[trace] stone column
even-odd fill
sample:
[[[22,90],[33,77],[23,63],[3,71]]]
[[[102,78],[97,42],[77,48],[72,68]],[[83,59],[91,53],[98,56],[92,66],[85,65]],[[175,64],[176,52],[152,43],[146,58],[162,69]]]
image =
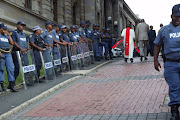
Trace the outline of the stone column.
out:
[[[65,17],[64,22],[66,26],[67,24],[67,27],[71,27],[69,26],[72,25],[72,11],[71,0],[64,0],[64,19]]]
[[[48,0],[42,0],[42,16],[43,16],[51,20],[53,20],[53,13],[52,11],[53,7],[52,9],[53,5],[52,1]]]
[[[57,2],[57,6],[58,14],[57,12],[58,16],[58,23],[62,25],[65,23],[64,20],[65,16],[64,15],[64,0],[58,0]]]

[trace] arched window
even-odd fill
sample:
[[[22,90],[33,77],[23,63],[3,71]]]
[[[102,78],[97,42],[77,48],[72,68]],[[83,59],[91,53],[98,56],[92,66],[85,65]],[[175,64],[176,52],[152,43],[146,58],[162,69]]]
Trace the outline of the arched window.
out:
[[[27,8],[31,10],[32,8],[32,0],[25,0],[25,8]]]

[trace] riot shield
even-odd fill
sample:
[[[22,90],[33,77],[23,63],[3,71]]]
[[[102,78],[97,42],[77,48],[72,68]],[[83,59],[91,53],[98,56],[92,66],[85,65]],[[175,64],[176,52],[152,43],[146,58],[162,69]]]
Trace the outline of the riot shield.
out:
[[[56,77],[53,64],[52,56],[50,52],[50,50],[46,49],[45,48],[43,52],[40,52],[41,57],[43,65],[45,77],[46,80],[55,80],[56,78]]]
[[[29,86],[30,86],[34,85],[35,81],[37,84],[39,81],[37,75],[37,73],[35,65],[34,55],[32,50],[28,50],[26,54],[25,54],[20,51],[16,51],[16,53],[19,64],[22,75],[23,81],[23,83],[26,89],[26,85]]]
[[[92,65],[93,64],[95,63],[94,56],[93,45],[91,41],[88,46],[89,46],[90,61]]]
[[[86,67],[90,65],[90,57],[89,52],[88,43],[85,42],[83,45],[84,53],[84,63]]]
[[[70,54],[71,58],[70,56],[70,60],[71,70],[78,70],[78,62],[79,62],[77,58],[77,46],[75,45],[71,45],[73,46],[69,46]]]
[[[62,72],[61,60],[61,56],[60,49],[59,47],[54,47],[53,50],[53,62],[54,66],[55,74],[58,75]]]
[[[78,67],[84,67],[84,54],[83,47],[83,43],[79,43],[77,46],[77,55],[78,63]]]
[[[61,54],[62,66],[62,72],[65,72],[70,71],[70,67],[68,55],[69,50],[68,52],[68,47],[63,45],[60,45]]]

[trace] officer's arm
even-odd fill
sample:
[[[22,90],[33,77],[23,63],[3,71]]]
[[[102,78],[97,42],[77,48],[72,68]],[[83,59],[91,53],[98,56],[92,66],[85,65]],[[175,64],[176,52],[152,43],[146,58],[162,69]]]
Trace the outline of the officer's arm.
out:
[[[9,39],[9,44],[11,45],[15,44],[14,43],[10,35],[8,35]]]
[[[158,58],[161,46],[155,44],[154,49],[154,67],[157,71],[161,71],[159,69],[159,66],[161,69],[161,66],[159,62],[158,63]]]
[[[34,48],[35,48],[40,51],[43,51],[43,48],[39,47],[35,44],[33,43],[35,42],[30,42],[30,45]]]

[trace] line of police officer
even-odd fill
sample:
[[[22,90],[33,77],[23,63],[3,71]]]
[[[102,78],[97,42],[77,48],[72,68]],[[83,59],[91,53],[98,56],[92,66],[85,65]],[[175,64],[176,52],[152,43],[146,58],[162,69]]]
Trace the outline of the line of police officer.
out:
[[[17,22],[17,29],[11,33],[13,34],[11,36],[7,30],[7,26],[4,23],[0,24],[0,84],[3,92],[4,90],[5,92],[5,88],[3,84],[4,82],[4,66],[6,66],[8,79],[9,83],[8,89],[9,89],[13,92],[18,92],[15,88],[15,82],[19,74],[19,65],[17,57],[17,52],[15,51],[21,51],[24,57],[28,59],[27,50],[29,50],[31,45],[35,58],[36,67],[38,78],[40,77],[40,70],[42,67],[42,63],[40,55],[40,52],[44,52],[44,48],[48,49],[53,56],[53,58],[55,58],[59,57],[58,54],[53,54],[59,50],[59,45],[61,44],[65,46],[68,45],[76,45],[79,43],[92,43],[94,48],[95,60],[100,61],[100,57],[102,56],[102,50],[104,45],[105,49],[105,59],[109,59],[107,58],[108,54],[108,50],[109,52],[110,59],[112,59],[111,46],[112,48],[112,37],[109,33],[110,29],[105,30],[101,33],[99,25],[95,24],[93,24],[93,28],[94,29],[90,30],[91,23],[88,19],[86,22],[81,22],[79,27],[76,25],[72,25],[67,35],[67,28],[65,25],[61,25],[63,26],[57,25],[53,30],[53,24],[49,21],[45,22],[45,29],[43,30],[38,26],[33,27],[33,33],[28,39],[26,35],[23,31],[26,25],[25,23],[21,21]],[[31,86],[34,85],[34,81],[28,81],[27,85]],[[9,44],[14,46],[13,47],[12,51],[9,47]],[[29,60],[23,62],[28,65],[28,61]],[[99,51],[99,46],[101,42],[101,48]],[[12,53],[12,57],[11,58],[11,53]]]

